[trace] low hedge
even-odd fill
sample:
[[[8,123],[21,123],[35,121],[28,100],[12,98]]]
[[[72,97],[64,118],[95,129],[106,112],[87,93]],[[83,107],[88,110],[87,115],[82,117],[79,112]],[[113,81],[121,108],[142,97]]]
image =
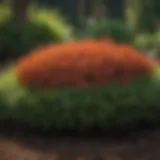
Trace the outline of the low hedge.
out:
[[[16,77],[15,71],[14,69],[9,71],[5,71],[1,76],[0,83],[0,119],[11,119],[28,125],[34,127],[39,127],[44,130],[54,128],[61,130],[66,129],[71,129],[79,131],[85,131],[90,129],[96,126],[103,129],[123,128],[130,127],[134,127],[140,123],[160,123],[160,118],[159,114],[160,112],[160,72],[156,71],[151,77],[145,77],[134,80],[127,85],[122,85],[118,83],[113,83],[109,85],[101,87],[95,87],[82,89],[74,88],[68,88],[51,90],[31,89],[25,87],[20,84]]]
[[[30,55],[23,58],[18,61],[16,67],[1,74],[0,81],[0,118],[5,119],[9,119],[33,126],[39,127],[43,129],[55,128],[61,130],[67,129],[80,130],[88,130],[92,128],[97,127],[104,129],[134,127],[139,124],[148,123],[160,123],[160,71],[153,62],[146,57],[127,45],[119,45],[109,41],[99,41],[85,40],[87,41],[75,42],[71,42],[61,45],[56,45],[38,50],[36,50]],[[92,78],[84,84],[84,74],[94,74],[96,80],[93,84]],[[70,86],[69,83],[74,81],[77,81],[77,85]],[[128,78],[126,83],[121,83]],[[64,85],[60,85],[62,81]],[[48,82],[49,86],[45,83]]]

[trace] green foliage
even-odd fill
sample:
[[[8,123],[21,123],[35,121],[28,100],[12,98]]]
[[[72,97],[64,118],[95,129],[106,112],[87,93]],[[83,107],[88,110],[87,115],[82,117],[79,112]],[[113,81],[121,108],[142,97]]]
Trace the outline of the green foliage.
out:
[[[136,36],[135,37],[134,42],[133,43],[136,48],[143,49],[152,49],[156,47],[156,43],[158,42],[158,38],[156,34],[140,34]]]
[[[11,59],[17,57],[24,54],[34,48],[41,45],[45,45],[46,43],[55,42],[62,42],[70,39],[71,37],[71,27],[67,25],[67,24],[63,18],[57,11],[48,9],[44,9],[39,7],[29,7],[28,16],[29,16],[28,20],[25,25],[21,25],[16,23],[12,18],[9,7],[7,6],[1,6],[0,9],[0,51],[1,55],[0,56],[1,60],[4,59]]]
[[[108,36],[114,39],[115,41],[120,42],[124,42],[128,43],[132,41],[133,37],[133,34],[128,25],[122,22],[123,21],[115,20],[103,20],[101,21],[99,23],[99,21],[94,24],[87,29],[90,36],[91,36],[95,38],[99,38],[104,36]]]
[[[153,5],[156,17],[157,20],[160,20],[160,11],[159,7],[160,5],[160,1],[158,0],[152,0]]]
[[[141,32],[147,32],[151,33],[155,32],[156,28],[156,17],[154,0],[137,0],[136,3],[137,3],[136,10],[137,14],[136,27],[136,31],[140,33]]]
[[[132,127],[136,126],[140,122],[159,122],[160,118],[159,116],[160,110],[160,73],[157,69],[156,74],[151,77],[146,77],[140,78],[127,85],[114,84],[101,88],[78,89],[72,88],[66,88],[58,90],[38,90],[26,88],[21,86],[17,80],[15,76],[14,70],[10,70],[5,72],[1,75],[0,82],[0,118],[10,118],[30,125],[31,126],[41,127],[42,129],[46,129],[54,127],[61,130],[66,129],[84,130],[88,130],[94,126],[97,126],[104,129],[110,129],[120,127]]]

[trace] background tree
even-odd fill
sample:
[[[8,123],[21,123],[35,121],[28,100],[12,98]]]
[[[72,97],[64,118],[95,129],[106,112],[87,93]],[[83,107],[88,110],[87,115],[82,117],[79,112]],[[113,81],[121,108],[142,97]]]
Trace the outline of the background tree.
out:
[[[137,12],[136,27],[138,32],[154,32],[156,28],[156,15],[154,6],[155,4],[154,5],[154,0],[136,0],[136,8],[135,12]]]
[[[27,9],[29,4],[29,0],[12,0],[11,4],[13,16],[15,20],[19,23],[24,23],[27,19]]]

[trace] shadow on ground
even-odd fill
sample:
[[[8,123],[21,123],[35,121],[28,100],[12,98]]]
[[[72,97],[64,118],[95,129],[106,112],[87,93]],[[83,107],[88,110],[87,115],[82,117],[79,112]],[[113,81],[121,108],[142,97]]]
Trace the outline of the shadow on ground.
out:
[[[35,135],[28,134],[23,132],[19,133],[14,133],[11,137],[1,133],[0,138],[0,160],[81,160],[101,160],[100,157],[104,160],[160,160],[160,129],[158,130],[146,131],[142,133],[138,132],[131,136],[125,138],[125,137],[119,139],[109,138],[89,138],[59,137],[58,138],[54,137],[47,137]]]

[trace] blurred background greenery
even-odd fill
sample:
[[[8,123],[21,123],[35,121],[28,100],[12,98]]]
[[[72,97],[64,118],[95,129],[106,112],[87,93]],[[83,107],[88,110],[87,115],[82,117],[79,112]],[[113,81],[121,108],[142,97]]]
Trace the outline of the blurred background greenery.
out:
[[[159,12],[160,2],[157,0],[89,0],[39,0],[0,0],[0,60],[1,62],[13,60],[28,52],[34,48],[40,46],[53,42],[57,43],[75,39],[79,39],[91,37],[94,38],[100,38],[106,35],[121,43],[128,43],[143,51],[147,54],[150,53],[154,56],[159,56],[159,44],[160,38],[159,33],[160,21],[159,23],[160,15],[160,10]]]

